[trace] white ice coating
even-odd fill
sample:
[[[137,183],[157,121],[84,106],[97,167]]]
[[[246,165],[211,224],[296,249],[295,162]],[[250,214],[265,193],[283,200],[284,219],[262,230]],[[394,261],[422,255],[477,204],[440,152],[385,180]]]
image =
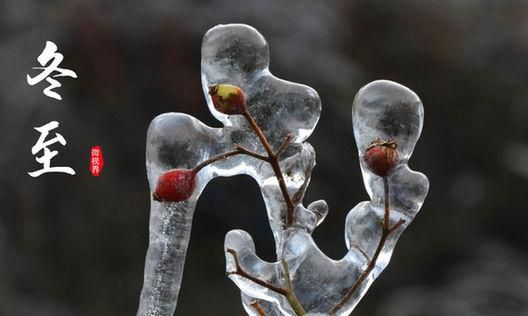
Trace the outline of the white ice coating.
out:
[[[282,261],[287,263],[294,293],[308,315],[315,316],[328,315],[365,270],[377,247],[382,232],[379,224],[383,219],[384,192],[381,178],[371,173],[360,158],[364,181],[372,201],[359,204],[348,213],[345,228],[345,237],[348,253],[339,261],[328,258],[317,246],[311,236],[312,232],[324,219],[328,211],[327,203],[320,199],[304,208],[302,201],[315,161],[315,152],[311,145],[305,142],[317,124],[321,110],[321,105],[317,92],[310,87],[278,79],[269,72],[269,48],[263,36],[252,27],[240,24],[218,25],[205,34],[202,46],[202,86],[211,113],[224,124],[224,128],[212,128],[188,115],[180,113],[166,113],[155,118],[149,128],[147,138],[146,161],[151,194],[161,173],[174,168],[190,168],[211,157],[233,149],[239,145],[261,154],[266,154],[260,141],[241,115],[228,116],[216,111],[207,92],[210,85],[224,83],[240,86],[247,96],[247,107],[273,148],[277,148],[290,133],[294,136],[292,143],[279,158],[287,189],[296,207],[294,224],[289,228],[286,224],[287,207],[277,180],[269,163],[246,155],[238,155],[210,164],[198,173],[196,189],[187,201],[174,203],[151,200],[150,239],[145,266],[144,283],[137,316],[172,316],[176,307],[196,201],[208,182],[216,177],[246,174],[254,178],[261,189],[276,245],[277,262],[265,262],[257,256],[252,238],[246,231],[234,230],[227,233],[225,243],[227,273],[236,270],[234,256],[226,250],[235,250],[241,268],[252,276],[281,288],[286,286],[285,270]],[[376,81],[362,88],[357,95],[353,107],[354,133],[360,157],[368,144],[377,137],[396,139],[400,150],[401,162],[387,177],[391,196],[391,224],[403,218],[406,222],[389,236],[374,269],[345,302],[335,311],[334,315],[348,315],[364,294],[372,282],[387,265],[398,237],[412,220],[421,206],[428,190],[428,181],[424,175],[410,170],[407,163],[421,131],[424,111],[419,98],[409,89],[391,81]],[[258,302],[267,316],[298,315],[285,296],[239,275],[231,274],[231,278],[241,290],[244,308],[249,315],[261,316],[251,304]]]

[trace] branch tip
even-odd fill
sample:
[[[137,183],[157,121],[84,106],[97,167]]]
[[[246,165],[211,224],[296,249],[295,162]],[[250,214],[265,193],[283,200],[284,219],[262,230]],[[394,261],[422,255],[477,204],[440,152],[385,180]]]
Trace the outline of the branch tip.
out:
[[[399,219],[399,221],[395,224],[389,228],[389,232],[392,232],[396,230],[406,222],[404,219]]]

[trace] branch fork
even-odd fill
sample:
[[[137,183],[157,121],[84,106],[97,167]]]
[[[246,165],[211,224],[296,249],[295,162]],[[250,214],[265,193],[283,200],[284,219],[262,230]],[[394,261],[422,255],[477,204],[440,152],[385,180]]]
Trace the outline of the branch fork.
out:
[[[399,161],[396,141],[391,139],[387,141],[377,139],[368,147],[364,158],[372,171],[383,179],[384,197],[384,217],[380,223],[381,229],[381,236],[374,254],[370,257],[359,245],[351,245],[364,256],[368,263],[365,269],[358,278],[347,290],[339,302],[329,311],[329,315],[335,315],[337,311],[341,309],[357,291],[373,270],[389,236],[406,222],[403,218],[391,225],[390,220],[390,192],[387,174]],[[243,102],[236,108],[237,112],[231,114],[239,114],[244,117],[259,139],[267,155],[263,155],[245,148],[237,144],[234,150],[211,158],[201,163],[192,170],[196,172],[210,163],[238,154],[245,154],[270,164],[276,177],[287,208],[286,221],[286,228],[292,227],[294,222],[296,205],[301,202],[297,192],[293,200],[288,191],[278,158],[286,150],[293,140],[293,134],[289,133],[278,147],[274,150],[256,121],[246,108],[245,99],[242,91],[236,90],[239,97],[236,101]],[[229,248],[225,250],[232,255],[235,263],[235,270],[226,273],[229,275],[238,275],[285,297],[297,316],[301,316],[307,314],[295,295],[292,285],[288,264],[285,260],[280,260],[284,271],[285,287],[278,286],[250,274],[241,267],[237,252],[233,249]],[[260,316],[265,315],[264,311],[258,302],[254,302],[250,305],[258,312]],[[225,107],[225,103],[220,104]]]

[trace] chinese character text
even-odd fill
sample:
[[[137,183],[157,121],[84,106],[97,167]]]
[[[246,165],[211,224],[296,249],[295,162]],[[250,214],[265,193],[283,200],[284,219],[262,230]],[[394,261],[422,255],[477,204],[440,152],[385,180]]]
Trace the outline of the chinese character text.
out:
[[[60,68],[58,67],[64,58],[62,54],[57,52],[57,47],[52,41],[47,41],[44,49],[37,59],[42,67],[33,67],[33,69],[42,69],[41,73],[33,77],[27,76],[27,81],[29,85],[34,85],[45,79],[50,85],[42,91],[44,94],[49,97],[61,100],[62,98],[59,94],[52,90],[61,86],[59,82],[52,78],[59,77],[68,77],[77,78],[77,74],[72,70]],[[55,71],[57,74],[52,75]],[[49,63],[49,66],[45,65]]]
[[[56,121],[52,121],[40,127],[33,128],[38,131],[40,135],[35,145],[31,149],[32,154],[35,155],[40,151],[43,150],[43,155],[35,158],[37,162],[43,165],[42,169],[27,173],[32,177],[37,177],[45,173],[50,173],[54,172],[59,173],[66,173],[72,175],[76,174],[72,168],[68,167],[51,167],[51,159],[57,155],[59,151],[51,151],[48,147],[58,142],[59,143],[64,146],[67,142],[61,134],[55,132],[55,137],[51,139],[47,140],[46,139],[50,131],[58,127],[59,123]]]

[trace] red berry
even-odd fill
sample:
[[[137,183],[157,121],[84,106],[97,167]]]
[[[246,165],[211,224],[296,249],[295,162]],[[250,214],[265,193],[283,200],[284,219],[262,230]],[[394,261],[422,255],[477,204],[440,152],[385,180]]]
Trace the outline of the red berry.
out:
[[[195,189],[196,183],[196,174],[193,170],[183,169],[175,169],[162,174],[159,178],[153,197],[154,200],[159,201],[179,202],[187,199],[191,196]]]
[[[227,84],[218,84],[210,87],[209,89],[209,93],[212,99],[215,109],[220,112],[227,115],[242,114],[246,111],[246,99],[242,89],[236,86]]]
[[[385,177],[389,171],[395,167],[399,162],[399,156],[397,148],[397,143],[393,140],[385,140],[377,139],[370,144],[367,149],[365,153],[364,158],[370,170],[374,172],[377,176]]]

